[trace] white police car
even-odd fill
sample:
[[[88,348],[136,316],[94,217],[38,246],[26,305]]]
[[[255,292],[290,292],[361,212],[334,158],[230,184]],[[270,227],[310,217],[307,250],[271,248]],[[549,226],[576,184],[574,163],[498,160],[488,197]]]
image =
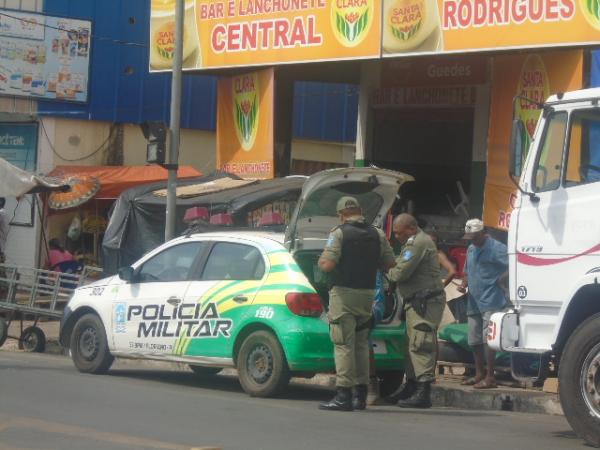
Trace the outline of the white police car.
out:
[[[78,289],[67,306],[61,324],[60,342],[70,349],[75,366],[82,372],[100,373],[109,369],[115,357],[147,359],[188,363],[195,372],[204,375],[216,373],[223,367],[237,367],[243,389],[253,396],[273,396],[284,388],[293,374],[334,371],[333,351],[323,306],[327,301],[327,290],[316,263],[331,228],[339,223],[334,206],[342,195],[354,195],[362,204],[367,221],[381,226],[401,184],[413,178],[401,173],[371,168],[347,168],[321,172],[307,179],[287,234],[230,231],[194,234],[173,239],[146,255],[130,267],[121,268],[119,274]],[[391,310],[387,323],[377,327],[372,335],[377,344],[376,359],[378,371],[391,371],[393,380],[398,378],[394,372],[402,368],[404,332]]]

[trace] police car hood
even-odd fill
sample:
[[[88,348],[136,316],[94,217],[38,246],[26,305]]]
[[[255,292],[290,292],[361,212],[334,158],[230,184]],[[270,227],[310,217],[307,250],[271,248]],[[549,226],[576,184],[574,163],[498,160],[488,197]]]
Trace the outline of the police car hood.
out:
[[[103,278],[94,282],[83,285],[78,288],[78,290],[94,288],[99,287],[105,287],[110,285],[119,284],[120,280],[117,274],[113,276],[111,276],[104,278]]]
[[[351,167],[323,171],[315,174],[308,178],[303,187],[301,195],[286,232],[285,241],[286,247],[292,251],[301,250],[320,249],[324,247],[331,229],[340,224],[336,211],[337,201],[343,196],[354,196],[360,204],[366,221],[378,227],[382,227],[387,213],[397,197],[400,186],[405,182],[415,180],[412,176],[399,172],[371,167]]]

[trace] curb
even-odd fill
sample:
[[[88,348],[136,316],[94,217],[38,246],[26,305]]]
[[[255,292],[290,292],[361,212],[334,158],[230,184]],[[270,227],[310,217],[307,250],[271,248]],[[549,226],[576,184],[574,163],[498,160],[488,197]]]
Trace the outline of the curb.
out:
[[[487,411],[506,411],[553,415],[564,415],[557,395],[538,391],[502,387],[488,390],[477,390],[457,384],[439,381],[432,386],[432,402],[434,407],[443,407]],[[293,378],[294,383],[303,385],[318,386],[330,390],[335,390],[335,375],[329,374],[318,374],[311,378]],[[68,351],[61,347],[57,339],[48,339],[46,345],[46,354],[61,355],[68,355]],[[4,349],[10,351],[19,351],[16,341],[4,343]],[[237,376],[237,370],[228,368],[220,372],[226,376]],[[175,367],[172,363],[165,363],[153,361],[143,361],[150,366],[154,365],[158,366],[166,364]],[[185,369],[188,365],[178,365]]]

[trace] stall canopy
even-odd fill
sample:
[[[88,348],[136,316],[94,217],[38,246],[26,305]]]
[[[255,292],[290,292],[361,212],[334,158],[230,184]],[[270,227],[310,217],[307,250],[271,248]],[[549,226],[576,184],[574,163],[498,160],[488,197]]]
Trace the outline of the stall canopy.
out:
[[[117,199],[122,192],[135,186],[167,180],[168,176],[168,171],[160,166],[152,165],[147,166],[56,166],[47,176],[68,178],[78,176],[92,177],[98,179],[100,183],[100,189],[93,198],[100,200],[112,200]],[[190,166],[180,166],[178,172],[177,176],[184,179],[198,177],[202,175],[199,171]]]
[[[2,158],[0,158],[0,197],[19,197],[27,193],[45,192],[54,191],[67,191],[71,188],[59,179],[51,177],[37,175],[21,169],[11,164]]]
[[[124,192],[115,203],[103,241],[103,268],[106,273],[114,273],[121,267],[133,263],[144,254],[164,242],[165,212],[166,198],[161,191],[166,187],[165,181],[136,187]],[[233,180],[240,180],[237,176],[221,172],[217,172],[206,176],[188,180],[178,180],[178,193],[176,209],[177,232],[182,233],[187,227],[183,220],[186,210],[195,206],[206,207],[210,214],[226,213],[232,216],[233,225],[247,226],[248,214],[274,202],[282,202],[295,203],[299,197],[306,177],[290,177],[256,181],[249,183],[239,183],[235,187],[208,192],[199,187],[228,177]],[[207,192],[199,195],[189,196],[189,192],[195,190]],[[181,187],[191,187],[182,191]]]

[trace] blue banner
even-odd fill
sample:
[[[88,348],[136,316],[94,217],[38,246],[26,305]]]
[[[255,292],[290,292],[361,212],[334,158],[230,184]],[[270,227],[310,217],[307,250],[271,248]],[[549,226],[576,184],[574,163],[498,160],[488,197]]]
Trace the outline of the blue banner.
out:
[[[36,172],[37,159],[38,123],[0,123],[0,157],[12,164],[24,170],[32,172]]]

